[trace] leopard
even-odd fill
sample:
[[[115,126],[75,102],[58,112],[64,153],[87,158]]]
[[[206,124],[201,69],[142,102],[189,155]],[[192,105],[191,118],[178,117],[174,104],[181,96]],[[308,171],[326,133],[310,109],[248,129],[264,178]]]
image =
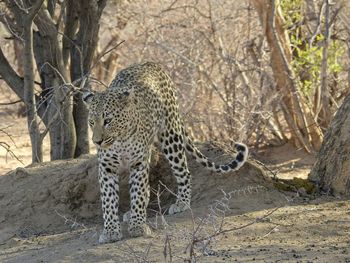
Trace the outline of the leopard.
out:
[[[143,62],[145,63],[134,64],[121,70],[112,81],[106,90],[97,92],[87,88],[82,95],[82,99],[88,109],[88,123],[92,132],[92,140],[97,149],[98,167],[98,177],[103,215],[103,229],[99,237],[99,243],[108,243],[118,241],[122,239],[121,223],[118,216],[119,202],[119,178],[122,173],[128,173],[130,200],[130,210],[124,214],[123,220],[128,222],[128,232],[131,238],[150,234],[150,229],[146,221],[146,212],[150,197],[149,172],[152,147],[157,143],[170,165],[172,173],[175,177],[177,186],[176,201],[168,208],[168,214],[172,215],[190,209],[191,202],[192,182],[187,160],[189,155],[206,168],[217,173],[226,173],[239,170],[248,158],[248,147],[242,143],[234,143],[235,157],[225,164],[217,164],[209,160],[198,148],[188,134],[183,123],[180,113],[175,84],[160,64],[153,62]]]

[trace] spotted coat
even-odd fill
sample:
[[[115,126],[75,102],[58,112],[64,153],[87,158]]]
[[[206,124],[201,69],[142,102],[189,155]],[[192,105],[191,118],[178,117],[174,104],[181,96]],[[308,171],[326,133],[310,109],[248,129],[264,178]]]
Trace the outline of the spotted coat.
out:
[[[149,229],[146,224],[146,210],[149,201],[150,191],[148,178],[151,147],[155,140],[158,140],[175,176],[178,186],[176,202],[169,209],[169,214],[177,213],[190,208],[191,192],[191,176],[187,165],[186,152],[193,156],[197,161],[212,171],[220,173],[238,170],[246,161],[248,154],[248,148],[243,144],[236,144],[237,156],[230,162],[223,165],[217,165],[207,159],[195,146],[186,133],[180,116],[174,84],[162,68],[154,63],[146,63],[133,65],[119,72],[106,91],[98,93],[87,92],[83,93],[83,99],[89,109],[89,123],[93,133],[92,138],[98,149],[99,176],[104,223],[104,229],[100,237],[100,243],[117,241],[122,238],[118,214],[119,192],[119,175],[123,172],[129,172],[130,196],[131,202],[129,211],[123,218],[129,221],[128,229],[131,236],[140,236],[148,233]]]

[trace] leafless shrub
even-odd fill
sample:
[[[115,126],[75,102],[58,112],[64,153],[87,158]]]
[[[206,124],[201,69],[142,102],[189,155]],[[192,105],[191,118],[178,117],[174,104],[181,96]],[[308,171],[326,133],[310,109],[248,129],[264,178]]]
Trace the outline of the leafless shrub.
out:
[[[159,203],[159,210],[157,214],[161,217],[163,223],[161,227],[156,223],[150,223],[153,227],[162,232],[164,242],[163,245],[163,256],[165,262],[172,262],[180,259],[184,262],[197,262],[198,256],[209,256],[215,254],[214,248],[216,243],[220,237],[228,233],[240,230],[259,222],[266,222],[268,217],[276,211],[279,207],[272,209],[264,215],[241,226],[235,227],[226,227],[226,217],[228,213],[230,213],[232,202],[234,202],[234,197],[241,195],[249,195],[266,191],[265,187],[257,185],[234,190],[228,193],[222,191],[223,195],[222,197],[214,201],[212,205],[210,206],[206,215],[202,217],[196,217],[191,208],[190,210],[192,225],[188,228],[179,228],[166,222],[164,215],[164,211],[160,203],[160,188],[158,188],[157,195],[157,199]],[[175,195],[172,191],[161,183],[164,188],[172,194]],[[149,252],[150,247],[147,248],[147,255]],[[142,258],[139,252],[138,254],[138,258]],[[136,255],[135,251],[130,251],[135,255]],[[148,262],[146,261],[137,261],[140,262]]]
[[[67,225],[72,229],[80,228],[81,229],[87,229],[87,227],[82,223],[77,222],[76,218],[70,218],[67,216],[62,214],[55,209],[55,213],[61,218],[64,220],[64,224]]]
[[[259,146],[274,138],[279,142],[283,140],[272,113],[279,95],[274,92],[271,74],[267,66],[269,62],[264,54],[265,47],[260,34],[257,30],[258,21],[255,13],[248,2],[226,1],[192,1],[165,1],[160,4],[137,1],[118,8],[124,8],[122,13],[128,18],[128,23],[118,36],[126,41],[122,48],[117,51],[119,68],[134,63],[149,60],[160,62],[167,70],[179,89],[181,111],[185,117],[188,129],[192,131],[196,139],[207,140],[241,140],[255,143]],[[104,23],[115,24],[105,15]]]
[[[6,153],[5,158],[7,162],[8,155],[15,159],[22,164],[23,164],[22,160],[18,158],[18,156],[12,151],[11,147],[8,143],[4,141],[0,141],[0,147],[4,148],[6,151]],[[13,145],[17,145],[16,144],[14,140],[11,135],[5,130],[10,127],[6,126],[8,127],[0,128],[0,133],[2,133],[6,135],[10,140],[13,144]]]

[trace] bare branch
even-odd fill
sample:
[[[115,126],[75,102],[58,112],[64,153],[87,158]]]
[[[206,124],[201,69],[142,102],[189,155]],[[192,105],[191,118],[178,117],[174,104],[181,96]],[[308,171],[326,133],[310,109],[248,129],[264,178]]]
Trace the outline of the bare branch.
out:
[[[110,48],[106,51],[99,55],[95,62],[90,68],[89,72],[93,71],[92,70],[104,56],[116,49],[122,44],[126,41],[124,40],[121,41],[115,45]]]
[[[16,94],[22,100],[24,100],[24,92],[23,88],[24,84],[23,79],[17,74],[13,68],[9,63],[0,46],[0,74],[1,76],[9,86]]]
[[[7,153],[6,156],[6,161],[7,159],[7,154],[8,154],[13,158],[20,162],[23,166],[24,164],[17,156],[12,150],[10,145],[8,143],[0,141],[0,146],[4,148],[5,149]],[[7,127],[3,128],[0,128],[0,132],[5,134],[12,142],[16,147],[16,145],[15,140],[13,138],[6,130]]]
[[[21,99],[16,101],[4,103],[0,103],[0,106],[5,106],[12,105],[22,102],[22,100]]]

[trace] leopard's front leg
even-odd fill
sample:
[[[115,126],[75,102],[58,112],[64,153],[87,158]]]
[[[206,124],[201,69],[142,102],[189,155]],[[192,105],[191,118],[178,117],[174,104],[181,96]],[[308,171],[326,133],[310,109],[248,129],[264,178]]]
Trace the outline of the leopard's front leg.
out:
[[[150,195],[149,178],[149,165],[148,161],[137,162],[137,163],[131,167],[130,182],[129,180],[130,188],[130,203],[129,224],[129,228],[128,228],[130,236],[135,237],[144,235],[148,235],[151,233],[150,229],[146,224],[146,211],[148,204]]]
[[[119,176],[113,172],[113,167],[109,164],[103,160],[99,162],[99,176],[98,176],[100,187],[102,205],[104,224],[104,228],[99,238],[99,243],[106,243],[118,241],[122,238],[121,228],[118,216],[119,200]]]

